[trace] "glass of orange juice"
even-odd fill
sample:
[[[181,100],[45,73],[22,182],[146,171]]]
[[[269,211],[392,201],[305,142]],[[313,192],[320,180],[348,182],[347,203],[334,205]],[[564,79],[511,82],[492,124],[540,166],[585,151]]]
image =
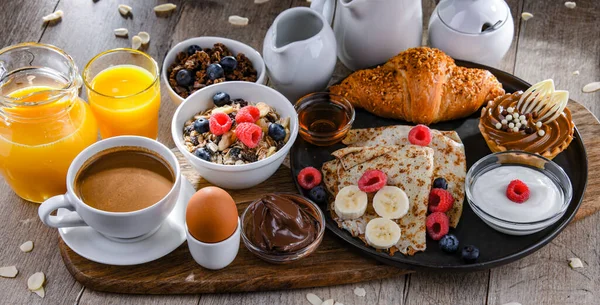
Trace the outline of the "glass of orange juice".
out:
[[[49,198],[66,192],[66,175],[70,164],[77,154],[97,140],[98,130],[96,121],[88,105],[77,96],[83,83],[73,59],[63,51],[53,46],[35,43],[25,43],[0,49],[0,173],[16,194],[24,199],[39,203]]]
[[[156,139],[158,135],[158,119],[160,104],[160,92],[159,69],[156,61],[143,52],[131,49],[123,48],[110,50],[97,55],[87,64],[83,72],[83,78],[87,91],[89,103],[98,122],[102,139],[121,135],[137,135]]]

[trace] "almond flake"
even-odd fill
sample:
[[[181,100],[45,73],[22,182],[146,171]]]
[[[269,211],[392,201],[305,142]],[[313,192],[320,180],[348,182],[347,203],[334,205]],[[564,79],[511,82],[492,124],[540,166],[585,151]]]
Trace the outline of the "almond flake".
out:
[[[312,293],[308,293],[306,296],[306,299],[313,305],[321,305],[323,302],[318,296]]]
[[[139,36],[141,39],[141,43],[144,44],[148,44],[150,40],[150,36],[149,33],[145,32],[141,31],[143,32],[139,32],[137,36]]]
[[[270,0],[254,0],[255,5],[256,4],[260,4],[268,2]]]
[[[129,15],[132,11],[132,7],[124,4],[120,4],[119,6],[118,4],[118,9],[119,13],[123,16],[125,16]]]
[[[521,14],[521,18],[526,21],[534,17],[534,15],[530,13],[526,12],[525,12]]]
[[[576,70],[572,72],[572,75],[579,75],[580,74],[579,70]]]
[[[14,278],[18,274],[18,270],[17,269],[15,266],[8,266],[6,267],[0,267],[0,277],[10,278]]]
[[[36,272],[28,278],[27,283],[28,289],[31,291],[40,290],[38,289],[42,288],[45,282],[45,276],[43,272]]]
[[[136,50],[140,49],[140,48],[142,44],[142,38],[136,35],[132,37],[132,49],[136,49]]]
[[[36,290],[31,291],[36,294],[42,298],[46,297],[45,296],[45,291],[43,285],[42,287]]]
[[[169,3],[165,3],[167,4],[162,4],[154,7],[154,11],[157,13],[166,13],[176,9],[177,6],[175,4]]]
[[[584,86],[582,90],[585,93],[589,93],[594,92],[600,90],[600,82],[593,82]]]
[[[42,18],[44,22],[52,22],[60,20],[64,14],[63,13],[61,10],[59,10],[57,11],[45,16]]]
[[[358,287],[354,289],[354,294],[358,296],[362,297],[366,296],[366,292],[364,288],[362,288]]]
[[[238,26],[244,26],[248,25],[249,21],[249,19],[247,18],[235,15],[232,15],[228,17],[228,20],[230,24]]]
[[[53,13],[62,18],[64,16],[64,12],[62,10],[58,10],[55,12]]]
[[[334,300],[332,299],[328,299],[324,301],[320,304],[323,305],[334,305]]]
[[[580,259],[578,258],[569,258],[568,261],[569,261],[569,265],[572,269],[579,268],[583,268],[583,265]]]
[[[34,245],[32,241],[27,241],[24,243],[19,247],[22,252],[31,252],[33,249]]]
[[[567,8],[572,9],[576,7],[576,4],[577,3],[568,1],[563,4],[567,7]]]
[[[128,35],[128,29],[124,28],[118,28],[114,30],[114,32],[115,36],[120,37],[127,37]]]

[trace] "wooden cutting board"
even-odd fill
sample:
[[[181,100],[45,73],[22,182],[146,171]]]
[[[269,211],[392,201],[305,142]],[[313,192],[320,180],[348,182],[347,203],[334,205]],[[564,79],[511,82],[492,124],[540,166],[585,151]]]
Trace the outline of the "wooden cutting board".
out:
[[[188,250],[186,243],[168,255],[156,261],[134,266],[115,266],[99,264],[88,260],[76,254],[59,238],[60,253],[69,272],[81,283],[88,288],[100,291],[139,294],[172,294],[242,292],[302,288],[346,284],[397,276],[411,272],[381,264],[371,259],[362,256],[333,235],[327,232],[322,243],[315,253],[295,263],[284,265],[275,265],[264,262],[253,255],[242,245],[236,258],[232,264],[219,271],[206,270],[195,263]],[[576,125],[582,135],[587,150],[589,166],[589,179],[583,202],[575,220],[580,219],[600,210],[600,131],[600,123],[590,112],[578,103],[571,101],[569,105]],[[240,213],[253,200],[268,192],[296,192],[289,169],[286,165],[282,165],[276,173],[265,182],[251,189],[230,192],[236,202]],[[197,189],[210,185],[195,172],[179,152],[176,152],[182,167],[182,172],[193,184]]]

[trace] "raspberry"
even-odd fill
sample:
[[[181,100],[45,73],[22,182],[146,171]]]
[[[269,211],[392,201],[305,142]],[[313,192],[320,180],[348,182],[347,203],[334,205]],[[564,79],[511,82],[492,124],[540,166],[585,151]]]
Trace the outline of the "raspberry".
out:
[[[512,201],[518,203],[522,203],[528,200],[530,196],[530,191],[527,185],[523,181],[516,179],[518,180],[512,180],[508,186],[506,192],[506,196]]]
[[[257,147],[263,135],[262,129],[259,126],[252,123],[245,122],[238,124],[235,130],[235,133],[238,139],[249,148],[253,148]]]
[[[370,192],[375,192],[379,190],[385,186],[387,182],[387,175],[383,172],[379,170],[367,170],[361,177],[358,182],[358,186],[361,191],[369,193]]]
[[[454,199],[451,193],[441,188],[434,188],[430,191],[429,198],[429,203],[428,207],[430,212],[440,212],[444,213],[453,207]]]
[[[439,240],[449,232],[449,220],[445,213],[439,212],[435,212],[426,217],[426,227],[428,235],[434,240]]]
[[[254,106],[245,106],[238,111],[236,116],[235,118],[238,123],[248,122],[249,123],[255,123],[259,118],[260,120],[260,112],[258,108]]]
[[[322,176],[319,170],[313,167],[307,167],[302,169],[299,173],[297,178],[298,182],[302,188],[309,190],[317,186],[321,183],[322,179]]]
[[[420,124],[411,129],[409,132],[408,137],[410,143],[414,145],[426,146],[430,144],[432,138],[430,129],[427,126]]]
[[[219,112],[217,113],[212,114],[209,120],[209,126],[210,132],[218,136],[223,134],[230,130],[232,125],[232,120],[227,114]]]

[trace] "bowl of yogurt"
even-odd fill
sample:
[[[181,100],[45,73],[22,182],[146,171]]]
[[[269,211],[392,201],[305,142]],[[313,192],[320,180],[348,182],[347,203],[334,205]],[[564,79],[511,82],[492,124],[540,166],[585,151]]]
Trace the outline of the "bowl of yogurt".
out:
[[[468,202],[471,208],[487,225],[500,232],[512,235],[526,235],[535,233],[549,227],[560,219],[565,213],[572,199],[572,186],[569,178],[562,168],[552,161],[538,155],[520,151],[505,151],[488,155],[477,162],[469,169],[465,182],[466,193]],[[508,185],[515,180],[519,180],[526,184],[530,193],[529,198],[521,203],[513,202],[506,194]]]

